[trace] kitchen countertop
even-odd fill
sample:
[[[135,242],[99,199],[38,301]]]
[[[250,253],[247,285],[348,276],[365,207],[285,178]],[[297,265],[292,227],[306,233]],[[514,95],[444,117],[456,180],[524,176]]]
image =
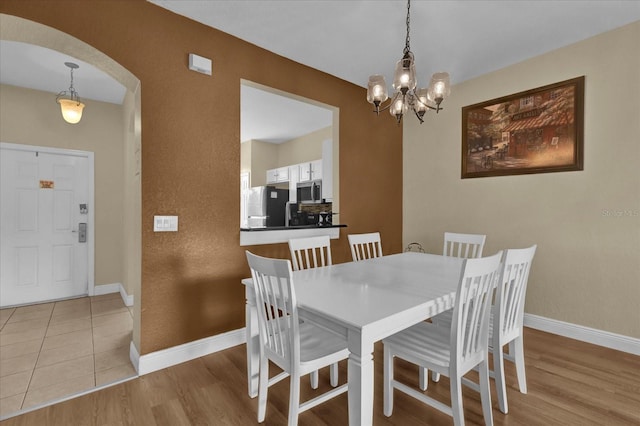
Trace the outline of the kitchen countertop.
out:
[[[343,224],[336,224],[334,225],[323,226],[311,225],[289,226],[290,227],[282,226],[271,227],[253,228],[240,228],[241,231],[251,231],[249,232],[258,231],[267,231],[286,230],[309,229],[325,229],[347,227],[347,225]]]
[[[339,239],[340,229],[348,226],[344,224],[336,224],[329,226],[323,226],[311,225],[287,227],[283,226],[263,228],[240,228],[240,246],[246,246],[266,244],[286,243],[293,238],[302,238],[327,235],[331,239]]]

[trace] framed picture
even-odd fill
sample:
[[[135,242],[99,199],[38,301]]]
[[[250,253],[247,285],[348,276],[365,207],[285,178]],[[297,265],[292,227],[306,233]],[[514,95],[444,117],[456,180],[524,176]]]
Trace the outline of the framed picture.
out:
[[[584,86],[585,76],[468,106],[462,108],[462,178],[482,177],[583,170],[583,138]]]

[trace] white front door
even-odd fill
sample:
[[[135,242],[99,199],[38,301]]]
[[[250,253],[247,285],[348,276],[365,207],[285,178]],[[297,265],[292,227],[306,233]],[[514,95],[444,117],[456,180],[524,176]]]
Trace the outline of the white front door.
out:
[[[88,294],[88,247],[87,240],[94,237],[88,234],[89,208],[89,194],[90,170],[88,157],[76,151],[50,150],[46,152],[24,148],[13,149],[3,146],[0,150],[1,187],[0,196],[0,239],[1,243],[0,286],[0,307],[52,300]]]

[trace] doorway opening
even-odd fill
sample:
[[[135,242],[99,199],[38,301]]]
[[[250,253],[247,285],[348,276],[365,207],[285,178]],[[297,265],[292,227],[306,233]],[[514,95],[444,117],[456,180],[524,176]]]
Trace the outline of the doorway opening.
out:
[[[91,297],[90,310],[109,309],[110,304],[109,295],[99,296],[94,295],[121,290],[117,298],[127,300],[134,306],[121,308],[129,315],[132,329],[125,344],[131,348],[140,347],[141,227],[141,94],[140,81],[124,67],[93,47],[67,34],[50,27],[10,15],[0,14],[0,39],[35,45],[54,50],[92,65],[106,73],[125,87],[126,92],[121,110],[123,155],[118,157],[119,165],[124,181],[116,187],[121,201],[117,215],[122,221],[117,231],[121,236],[117,250],[118,274],[117,278],[101,279],[99,270],[109,259],[104,258],[104,250],[95,249],[96,279],[93,291],[88,287],[89,296],[97,297],[99,303],[93,308],[95,298]],[[38,142],[28,140],[28,136],[19,137],[9,131],[7,125],[0,129],[0,141],[28,145],[42,145]],[[104,241],[105,233],[100,227],[103,221],[97,220],[93,235],[89,234],[88,238],[95,236],[98,241]],[[109,186],[111,182],[105,180],[96,166],[96,195],[100,185]],[[96,208],[88,211],[95,213],[105,206],[104,200],[97,198],[95,204]],[[39,308],[46,304],[26,306],[25,310]],[[39,337],[42,342],[53,335],[43,335]],[[79,303],[87,297],[67,301]],[[67,309],[65,302],[55,302],[61,304],[61,309]],[[88,391],[91,389],[75,389],[74,392]],[[5,320],[0,310],[0,324]],[[3,408],[0,418],[7,416]],[[50,318],[56,315],[52,309]],[[87,114],[82,120],[89,119]],[[5,85],[1,87],[5,94]],[[62,121],[58,111],[58,120]],[[81,309],[75,305],[74,310]],[[53,108],[57,107],[52,100]],[[100,161],[96,156],[96,164]],[[116,325],[108,325],[113,329]],[[91,331],[96,332],[95,326]],[[97,356],[92,365],[98,360]],[[5,115],[3,110],[3,124]],[[24,394],[21,401],[25,401]]]

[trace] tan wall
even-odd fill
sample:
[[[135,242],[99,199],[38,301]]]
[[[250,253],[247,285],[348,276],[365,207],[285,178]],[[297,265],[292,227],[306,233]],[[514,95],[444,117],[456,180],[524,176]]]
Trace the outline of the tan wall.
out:
[[[124,139],[123,160],[123,247],[121,255],[123,263],[123,279],[122,283],[128,295],[134,295],[134,303],[136,290],[140,288],[141,273],[140,256],[140,243],[141,225],[140,220],[141,202],[141,147],[139,141],[140,126],[139,119],[135,117],[137,113],[136,104],[140,102],[139,93],[134,94],[127,90],[122,107]]]
[[[241,172],[251,172],[251,141],[247,141],[242,143],[241,144]]]
[[[308,161],[316,160],[322,158],[322,141],[328,139],[332,139],[332,128],[328,127],[291,140],[278,144],[274,144],[260,141],[252,140],[241,144],[241,168],[244,172],[247,168],[251,171],[251,186],[260,186],[266,184],[266,170],[273,169],[279,167],[283,167]]]
[[[332,127],[330,126],[325,128],[291,140],[278,145],[278,166],[284,166],[322,159],[322,142],[328,139],[332,139]]]
[[[273,144],[265,142],[252,140],[251,143],[251,187],[266,185],[266,171],[277,167],[278,161],[278,148]]]
[[[394,124],[391,117],[376,117],[365,102],[365,89],[286,59],[141,0],[123,2],[85,1],[36,1],[7,0],[0,2],[0,13],[15,15],[57,28],[89,44],[115,60],[141,81],[142,129],[142,280],[140,294],[140,353],[144,354],[244,327],[244,289],[238,282],[249,274],[243,247],[239,247],[240,81],[245,79],[339,108],[340,173],[340,222],[350,225],[332,245],[334,263],[350,260],[346,232],[381,231],[386,253],[402,251],[402,130]],[[188,53],[196,53],[224,66],[216,67],[212,77],[187,70]],[[179,215],[179,233],[152,233],[153,214]],[[277,257],[289,257],[286,244],[251,247],[258,254]],[[379,189],[374,193],[359,191],[365,185]]]
[[[431,114],[421,127],[415,120],[406,120],[404,126],[404,242],[419,241],[431,252],[441,252],[443,233],[449,231],[487,234],[486,255],[505,248],[538,244],[527,295],[526,312],[545,317],[633,337],[640,338],[640,143],[640,21],[630,25],[454,86],[451,98],[445,101],[445,110],[437,115]],[[584,171],[460,180],[461,148],[461,107],[576,77],[586,75],[584,131]]]
[[[123,135],[122,106],[90,100],[85,100],[86,106],[81,122],[75,125],[71,125],[63,121],[59,108],[55,103],[55,94],[0,84],[0,140],[3,142],[95,152],[95,206],[89,206],[95,209],[95,285],[118,283],[122,282],[123,216]]]

